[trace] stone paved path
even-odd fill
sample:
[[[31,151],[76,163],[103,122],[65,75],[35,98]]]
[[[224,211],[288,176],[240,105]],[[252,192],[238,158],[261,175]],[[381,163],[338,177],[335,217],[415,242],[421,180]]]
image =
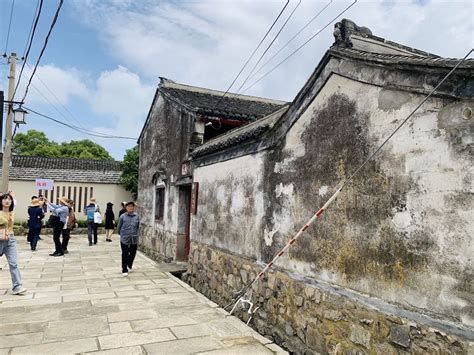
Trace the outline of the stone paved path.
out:
[[[0,266],[4,268],[0,273],[0,355],[24,353],[81,353],[94,352],[116,354],[186,354],[190,353],[211,354],[284,354],[281,349],[184,283],[167,273],[160,270],[159,266],[141,253],[137,254],[134,271],[127,277],[121,276],[119,244],[117,240],[106,244],[102,235],[97,246],[89,247],[85,236],[72,236],[68,255],[56,258],[48,256],[52,249],[51,237],[43,237],[35,254],[30,251],[25,237],[18,237],[19,261],[25,286],[29,292],[23,296],[14,296],[10,294],[11,281],[5,257],[0,258]]]

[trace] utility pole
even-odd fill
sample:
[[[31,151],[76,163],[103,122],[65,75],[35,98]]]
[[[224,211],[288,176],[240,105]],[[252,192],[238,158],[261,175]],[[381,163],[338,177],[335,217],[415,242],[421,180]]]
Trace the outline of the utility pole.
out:
[[[16,61],[16,53],[11,53],[9,58],[10,68],[9,75],[8,100],[7,98],[8,104],[7,115],[5,127],[5,142],[3,155],[2,168],[2,175],[1,179],[0,192],[4,193],[8,192],[9,178],[10,164],[11,160],[12,140],[13,101],[13,97],[15,85]]]

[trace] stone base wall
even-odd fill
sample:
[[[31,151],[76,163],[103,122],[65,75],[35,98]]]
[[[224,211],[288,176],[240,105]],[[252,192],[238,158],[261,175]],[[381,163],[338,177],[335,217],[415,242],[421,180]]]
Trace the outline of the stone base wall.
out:
[[[253,286],[252,301],[258,309],[249,324],[261,334],[270,338],[290,351],[295,353],[348,354],[404,354],[408,353],[421,354],[468,354],[469,343],[463,339],[427,325],[423,325],[407,318],[384,313],[366,305],[351,297],[332,290],[304,279],[298,279],[278,270],[272,270],[267,276]],[[212,300],[222,306],[228,305],[237,291],[254,278],[261,269],[254,261],[211,247],[191,242],[191,247],[187,273],[183,275],[186,282]],[[240,310],[235,314],[246,322],[249,316],[246,311]]]
[[[28,232],[28,228],[26,228],[22,226],[14,226],[14,235],[17,236],[26,236]],[[71,235],[87,235],[87,228],[76,228],[71,231]],[[51,235],[52,237],[53,232],[53,228],[42,228],[41,231],[40,235],[43,236]],[[98,228],[98,235],[106,234],[105,233],[105,228]],[[114,238],[118,237],[117,233]]]
[[[141,224],[140,229],[139,249],[155,261],[162,262],[170,262],[176,259],[176,236],[171,233],[164,231],[162,231],[150,226]]]

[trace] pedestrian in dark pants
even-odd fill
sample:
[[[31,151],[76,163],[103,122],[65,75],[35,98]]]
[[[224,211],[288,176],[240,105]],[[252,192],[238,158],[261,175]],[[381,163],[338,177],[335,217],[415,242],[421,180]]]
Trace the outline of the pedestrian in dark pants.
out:
[[[133,264],[137,249],[139,234],[139,222],[140,224],[139,216],[135,212],[135,203],[132,200],[125,205],[127,212],[120,216],[117,228],[120,238],[122,254],[122,276],[128,276],[128,273],[132,271]]]
[[[42,221],[44,217],[44,214],[40,200],[37,198],[33,198],[30,205],[28,209],[28,213],[29,217],[28,222],[28,229],[30,246],[32,251],[35,251],[37,246],[42,225]]]
[[[84,210],[84,212],[87,218],[87,224],[88,234],[89,246],[92,246],[92,242],[97,245],[97,233],[98,223],[95,222],[95,213],[100,211],[99,207],[96,203],[96,198],[92,197],[89,204]]]
[[[70,234],[71,230],[75,228],[77,222],[74,211],[72,207],[74,205],[74,201],[69,200],[69,205],[69,214],[68,214],[66,223],[63,228],[62,233],[62,249],[64,254],[68,254],[69,253],[68,248],[68,243],[70,238]]]
[[[112,209],[113,203],[109,202],[108,201],[107,206],[105,213],[105,221],[106,241],[108,242],[112,242],[112,237],[115,226],[115,218],[114,213]]]
[[[30,230],[29,223],[29,219],[28,221],[28,228],[27,239],[27,243],[31,243],[31,239],[32,233],[35,231],[31,229]],[[34,199],[38,199],[39,198],[35,195],[34,194],[31,198],[32,202]]]
[[[59,201],[59,205],[53,204],[46,199],[45,200],[52,214],[52,218],[50,218],[51,223],[53,227],[53,239],[55,246],[55,251],[49,255],[52,256],[63,256],[62,246],[60,240],[61,234],[69,212],[68,205],[69,201],[66,197],[62,197],[58,199]]]

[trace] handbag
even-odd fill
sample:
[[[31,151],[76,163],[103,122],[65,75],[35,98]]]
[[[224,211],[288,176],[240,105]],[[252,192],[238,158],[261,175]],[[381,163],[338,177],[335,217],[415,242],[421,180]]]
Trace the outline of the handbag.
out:
[[[102,216],[100,212],[96,211],[94,214],[94,223],[100,224],[101,222],[102,224]]]
[[[58,216],[51,214],[49,217],[48,222],[47,220],[46,226],[50,228],[54,228],[55,226],[60,220]]]

